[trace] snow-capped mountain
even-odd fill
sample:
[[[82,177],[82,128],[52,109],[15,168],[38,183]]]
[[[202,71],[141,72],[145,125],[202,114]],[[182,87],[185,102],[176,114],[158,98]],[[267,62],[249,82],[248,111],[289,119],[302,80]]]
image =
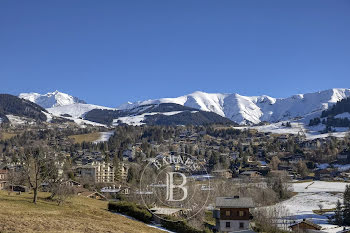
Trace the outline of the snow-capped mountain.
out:
[[[70,105],[76,103],[86,103],[86,102],[70,95],[60,92],[56,90],[57,91],[46,93],[48,94],[30,93],[23,93],[19,94],[19,98],[25,99],[35,103],[39,105],[44,108],[50,108],[60,106]]]
[[[75,120],[81,118],[88,112],[94,109],[103,109],[114,110],[114,109],[102,106],[95,105],[91,104],[87,104],[86,102],[68,94],[57,91],[53,91],[55,92],[50,92],[46,94],[30,93],[20,93],[19,98],[25,99],[35,103],[42,107],[46,108],[47,111],[53,116],[60,117],[64,117],[71,120]]]
[[[153,100],[140,101],[135,103],[127,103],[122,105],[117,109],[130,109],[141,105],[165,103],[174,103],[206,111],[214,112],[231,120],[240,124],[256,124],[263,121],[274,122],[285,120],[289,120],[298,117],[304,117],[308,115],[317,115],[338,101],[348,97],[350,97],[350,89],[339,89],[332,89],[311,93],[294,95],[287,98],[274,98],[266,95],[260,96],[243,96],[235,93],[231,94],[197,92],[187,95],[174,98],[164,98]]]
[[[274,98],[266,95],[260,96],[245,96],[234,93],[232,94],[198,92],[174,98],[164,98],[152,100],[141,101],[133,103],[129,102],[120,106],[118,109],[122,111],[124,110],[130,113],[131,109],[137,109],[137,107],[151,104],[172,103],[208,112],[213,112],[223,117],[225,117],[241,125],[252,124],[257,124],[264,121],[271,122],[276,122],[295,119],[296,118],[303,118],[303,123],[308,123],[310,119],[320,116],[321,112],[337,102],[347,97],[350,97],[350,89],[332,89],[311,93],[294,95],[286,98]],[[29,100],[47,109],[52,115],[57,116],[67,115],[65,117],[79,118],[83,117],[90,111],[96,109],[101,109],[118,110],[96,105],[87,104],[77,98],[67,94],[56,91],[54,92],[45,94],[31,93],[22,93],[18,97]]]

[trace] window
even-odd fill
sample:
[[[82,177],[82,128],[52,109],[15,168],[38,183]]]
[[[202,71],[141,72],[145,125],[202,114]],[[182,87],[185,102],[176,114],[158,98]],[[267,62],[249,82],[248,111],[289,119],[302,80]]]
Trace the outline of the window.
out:
[[[226,222],[226,228],[230,228],[230,222]]]
[[[239,216],[242,217],[246,214],[245,213],[244,211],[239,211]]]
[[[239,226],[240,229],[244,228],[244,224],[245,223],[241,222],[240,221]]]
[[[225,214],[226,216],[230,216],[231,214],[232,213],[228,210],[226,210]]]

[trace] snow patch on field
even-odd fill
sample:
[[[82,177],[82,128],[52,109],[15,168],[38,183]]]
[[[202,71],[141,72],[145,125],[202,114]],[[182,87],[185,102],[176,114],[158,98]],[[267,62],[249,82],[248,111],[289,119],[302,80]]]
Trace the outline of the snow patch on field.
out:
[[[180,113],[184,111],[173,111],[171,112],[159,112],[145,113],[138,115],[132,116],[120,117],[116,119],[113,120],[113,125],[117,125],[119,124],[118,122],[120,121],[122,123],[135,126],[139,126],[145,124],[143,121],[144,121],[146,116],[157,115],[155,114],[160,114],[168,116],[175,115]]]
[[[52,114],[42,111],[42,113],[46,115],[47,119],[47,122],[51,122],[52,118]]]
[[[110,131],[106,132],[100,132],[100,138],[94,141],[94,143],[97,143],[104,142],[108,141],[110,137],[114,135],[115,132],[113,131]]]
[[[160,114],[168,116],[175,115],[180,113],[184,111],[172,111],[174,112],[170,112],[158,113],[159,114]]]
[[[13,115],[6,115],[6,116],[9,120],[12,125],[22,125],[33,121],[30,121],[24,117],[21,117]]]
[[[66,117],[64,118],[72,120],[82,128],[85,128],[85,125],[89,125],[101,127],[106,127],[106,125],[90,121],[82,119],[79,119],[70,117]]]
[[[313,222],[322,226],[324,232],[336,232],[342,229],[334,225],[328,224],[328,219],[326,215],[319,215],[314,213],[313,210],[319,210],[319,204],[323,204],[323,209],[331,209],[335,208],[338,200],[342,201],[344,189],[346,188],[344,187],[350,183],[339,182],[335,182],[315,181],[316,182],[294,183],[293,184],[294,191],[298,193],[298,194],[287,200],[277,204],[277,208],[282,206],[287,209],[288,216],[284,216],[293,221],[300,221],[304,219],[307,219]]]
[[[118,118],[113,120],[113,125],[118,125],[119,123],[117,122],[121,121],[119,122],[130,125],[139,126],[144,124],[146,124],[141,121],[144,121],[145,117],[145,116],[154,115],[158,113],[145,113],[143,114],[134,116],[120,117]]]
[[[338,169],[338,171],[342,171],[340,172],[350,170],[350,164],[333,164],[332,166]],[[331,166],[331,165],[327,163],[322,163],[324,164],[320,164],[316,166],[320,169],[325,169]]]
[[[349,131],[348,132],[349,128],[339,127],[333,128],[331,128],[336,130],[337,132],[328,133],[322,134],[319,131],[324,130],[325,126],[321,124],[320,123],[318,126],[314,126],[310,127],[305,125],[307,124],[300,122],[291,122],[291,127],[282,126],[282,123],[286,124],[288,122],[286,121],[282,121],[284,122],[273,123],[266,125],[261,126],[243,127],[234,127],[237,129],[242,129],[242,130],[251,128],[255,129],[261,132],[268,132],[278,134],[292,134],[296,135],[300,133],[304,133],[306,137],[307,140],[312,140],[318,138],[325,138],[331,135],[331,136],[338,137],[345,137]]]
[[[319,181],[315,181],[313,182],[293,183],[293,185],[294,191],[299,193],[312,192],[316,193],[319,192],[344,192],[346,185],[349,185],[350,183],[340,182],[333,182]]]

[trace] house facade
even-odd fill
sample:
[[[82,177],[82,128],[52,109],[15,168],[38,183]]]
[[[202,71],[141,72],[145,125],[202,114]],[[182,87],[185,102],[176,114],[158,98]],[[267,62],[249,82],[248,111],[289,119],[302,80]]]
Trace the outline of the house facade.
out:
[[[1,190],[5,189],[8,181],[8,171],[6,170],[0,170],[0,190]]]
[[[252,198],[235,196],[233,197],[216,197],[216,209],[213,210],[213,216],[216,220],[216,224],[215,231],[226,233],[227,232],[250,232],[250,222],[251,218],[250,209],[255,207]]]

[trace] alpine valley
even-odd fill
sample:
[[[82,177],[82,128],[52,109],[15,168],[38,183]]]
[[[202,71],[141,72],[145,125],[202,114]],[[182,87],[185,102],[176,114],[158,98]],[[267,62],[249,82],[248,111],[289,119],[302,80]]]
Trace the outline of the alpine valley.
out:
[[[321,122],[317,124],[310,124],[310,120],[321,117],[323,111],[329,109],[338,102],[350,96],[350,89],[336,88],[312,93],[298,94],[285,98],[276,98],[265,95],[259,96],[245,96],[234,93],[230,94],[197,92],[179,97],[139,101],[133,103],[129,102],[114,108],[89,104],[79,98],[57,91],[45,94],[31,93],[22,93],[17,97],[40,105],[35,109],[39,109],[46,118],[46,121],[58,120],[74,122],[81,125],[88,124],[112,127],[120,124],[137,125],[147,124],[152,125],[188,125],[223,124],[243,127],[252,127],[261,131],[295,133],[303,132],[312,136],[320,136],[326,125]],[[11,120],[12,116],[24,117],[28,116],[14,112],[5,111],[3,99],[0,113],[4,121]],[[338,112],[337,118],[349,118],[346,107],[343,112]],[[333,127],[332,131],[340,133],[347,131],[348,127]],[[35,115],[36,120],[43,120],[42,116]],[[28,105],[28,101],[22,103]],[[289,127],[286,127],[287,122]]]

